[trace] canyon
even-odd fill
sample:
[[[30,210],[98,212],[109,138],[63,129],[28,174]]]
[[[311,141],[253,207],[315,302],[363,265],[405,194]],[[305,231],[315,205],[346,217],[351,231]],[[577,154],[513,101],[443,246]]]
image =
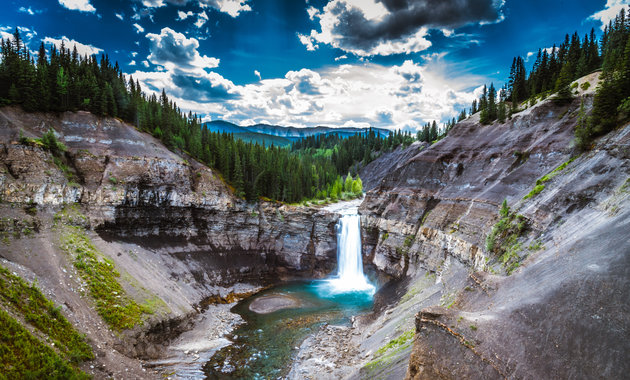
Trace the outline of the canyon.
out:
[[[629,332],[630,252],[630,124],[600,138],[589,152],[580,153],[572,144],[581,101],[590,109],[598,72],[578,80],[576,99],[564,105],[545,98],[515,114],[507,122],[481,125],[478,113],[456,124],[447,137],[431,145],[417,142],[383,155],[360,170],[367,191],[360,207],[364,267],[379,286],[372,312],[354,317],[350,326],[323,325],[297,348],[288,378],[401,378],[418,379],[453,378],[621,378],[628,372]],[[113,118],[100,118],[86,112],[54,114],[26,113],[15,107],[0,108],[1,264],[29,282],[35,282],[80,332],[85,333],[97,357],[80,368],[98,378],[159,378],[166,372],[149,364],[164,358],[189,332],[212,325],[230,326],[229,305],[268,286],[292,280],[321,278],[335,271],[337,246],[335,227],[340,215],[331,209],[262,201],[252,204],[237,198],[218,173],[181,152],[171,152],[155,138]],[[152,307],[139,325],[117,333],[108,328],[99,315],[62,241],[65,226],[79,229],[120,274],[118,280],[130,298]],[[25,138],[38,138],[51,129],[69,149],[59,158]],[[488,237],[501,221],[523,223],[513,239],[498,234],[500,249],[487,246]],[[509,208],[507,216],[499,213],[504,200]],[[580,85],[587,81],[593,84],[587,91]]]

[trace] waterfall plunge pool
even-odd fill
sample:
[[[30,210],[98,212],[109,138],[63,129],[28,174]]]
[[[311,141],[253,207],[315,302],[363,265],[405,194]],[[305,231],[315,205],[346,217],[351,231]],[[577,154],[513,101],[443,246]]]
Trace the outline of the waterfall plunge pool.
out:
[[[301,343],[309,335],[317,332],[322,324],[349,325],[351,317],[368,312],[371,308],[375,288],[363,273],[361,250],[360,219],[355,207],[340,211],[341,216],[337,226],[337,254],[338,264],[336,274],[327,279],[285,284],[268,289],[242,301],[232,308],[232,312],[240,314],[245,322],[236,328],[228,337],[232,343],[215,353],[202,368],[208,379],[274,379],[284,377],[289,371],[292,359]]]

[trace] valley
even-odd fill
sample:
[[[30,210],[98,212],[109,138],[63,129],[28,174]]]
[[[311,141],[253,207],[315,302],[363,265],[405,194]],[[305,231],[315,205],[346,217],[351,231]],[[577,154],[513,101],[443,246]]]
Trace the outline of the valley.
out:
[[[555,3],[496,2],[358,1],[145,1],[122,5],[93,0],[60,1],[46,5],[16,0],[0,18],[0,379],[370,379],[624,379],[630,371],[630,146],[630,24],[626,2],[577,3],[569,9]],[[577,29],[558,44],[551,38],[561,27]],[[100,46],[78,42],[75,27]],[[513,55],[511,67],[497,67]],[[544,12],[556,15],[549,26]]]
[[[370,378],[428,378],[446,373],[462,376],[484,373],[487,378],[522,377],[551,372],[560,377],[571,376],[567,370],[617,377],[626,364],[608,355],[628,349],[627,343],[611,331],[626,324],[622,310],[602,309],[599,299],[623,301],[629,282],[624,278],[628,200],[628,127],[623,128],[599,141],[594,150],[570,160],[569,145],[579,103],[559,107],[546,100],[520,113],[504,125],[480,126],[474,115],[458,125],[447,138],[429,147],[418,143],[382,157],[373,164],[383,168],[360,203],[363,259],[373,283],[379,286],[371,308],[349,314],[345,323],[310,321],[308,339],[290,342],[288,355],[295,360],[287,376],[298,379],[309,373],[329,373],[331,377]],[[267,202],[249,204],[235,197],[213,170],[168,151],[159,142],[114,119],[100,119],[85,113],[67,113],[59,117],[5,108],[0,112],[4,142],[2,153],[3,235],[2,266],[33,282],[62,309],[71,323],[95,346],[95,358],[81,368],[100,377],[153,377],[184,364],[213,378],[204,362],[223,347],[237,347],[241,318],[229,311],[233,304],[261,290],[290,281],[323,278],[336,269],[338,208],[291,206]],[[89,289],[90,279],[82,273],[72,250],[84,238],[98,261],[111,263],[129,306],[138,305],[139,314],[122,328],[104,322]],[[511,212],[520,214],[528,225],[511,254],[498,257],[486,249],[486,237],[500,217],[499,208],[505,198]],[[18,132],[38,136],[52,128],[69,148],[65,158],[79,185],[73,184],[43,148],[17,143]],[[599,337],[586,362],[570,353],[590,335]],[[557,172],[539,195],[527,197],[539,177]],[[549,347],[550,352],[528,364],[527,349]],[[554,323],[545,323],[551,316],[541,310],[542,302],[553,310]],[[507,328],[516,346],[502,344]],[[573,325],[588,334],[575,334],[575,329],[556,329],[562,325]],[[533,334],[546,340],[530,341]],[[512,367],[514,360],[525,365]]]

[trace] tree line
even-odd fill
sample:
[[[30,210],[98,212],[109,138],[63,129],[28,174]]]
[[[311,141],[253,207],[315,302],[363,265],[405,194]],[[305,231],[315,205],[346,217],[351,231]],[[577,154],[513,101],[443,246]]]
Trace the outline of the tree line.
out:
[[[582,103],[576,134],[578,146],[583,149],[589,149],[594,139],[611,131],[623,122],[627,122],[630,118],[630,18],[626,10],[622,9],[615,19],[610,21],[605,28],[600,42],[601,48],[601,55],[600,59],[602,71],[600,78],[600,83],[594,98],[593,109],[591,115],[587,117],[584,112],[584,108]]]
[[[611,131],[622,123],[630,119],[630,18],[626,9],[621,9],[620,13],[606,25],[599,40],[593,29],[582,38],[576,32],[571,35],[565,35],[564,41],[558,45],[554,44],[551,49],[539,49],[531,71],[527,74],[524,59],[520,56],[513,59],[507,83],[497,92],[493,84],[484,88],[481,97],[473,101],[470,114],[480,112],[480,123],[489,124],[496,120],[503,122],[519,109],[519,105],[524,101],[534,104],[538,98],[545,98],[555,92],[554,102],[562,104],[570,102],[573,98],[571,84],[574,80],[601,69],[600,81],[595,93],[592,113],[587,116],[583,104],[580,109],[578,121],[575,132],[577,146],[581,149],[589,149],[594,139]],[[465,117],[465,111],[461,111],[460,118]]]
[[[209,132],[197,114],[182,112],[163,90],[159,96],[144,93],[138,81],[124,75],[117,63],[112,64],[107,55],[95,56],[81,56],[75,46],[72,50],[63,44],[58,48],[54,45],[47,47],[42,43],[36,56],[32,55],[16,28],[12,39],[2,39],[0,47],[0,105],[18,105],[28,112],[59,112],[85,110],[100,116],[117,117],[158,138],[170,149],[179,150],[218,170],[239,196],[251,201],[262,198],[292,203],[315,198],[339,198],[348,194],[360,194],[362,184],[356,173],[358,165],[368,163],[382,151],[390,150],[401,144],[410,144],[413,139],[409,133],[396,132],[385,138],[372,131],[346,138],[333,134],[297,141],[291,149],[243,142],[226,133]],[[320,154],[323,146],[331,152],[327,155]]]
[[[564,41],[559,46],[555,44],[549,49],[539,48],[531,71],[528,76],[524,59],[520,56],[514,57],[511,66],[508,80],[503,87],[497,90],[492,82],[489,87],[484,85],[483,92],[479,99],[472,100],[471,115],[480,111],[480,122],[485,125],[497,120],[502,123],[518,110],[521,103],[527,99],[533,104],[538,96],[544,98],[556,92],[555,102],[562,103],[570,101],[572,96],[569,86],[572,81],[592,72],[598,69],[602,63],[598,47],[599,43],[593,28],[582,40],[576,32],[571,36],[566,33]]]

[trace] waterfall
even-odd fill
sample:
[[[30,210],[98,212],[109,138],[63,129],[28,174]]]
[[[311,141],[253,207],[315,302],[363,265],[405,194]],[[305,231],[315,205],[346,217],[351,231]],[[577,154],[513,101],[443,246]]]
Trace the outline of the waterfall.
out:
[[[366,293],[370,295],[374,294],[375,288],[368,280],[363,272],[361,239],[360,226],[360,218],[356,207],[350,209],[344,210],[337,224],[337,250],[338,268],[335,276],[324,281],[326,290],[332,295],[354,292]]]

